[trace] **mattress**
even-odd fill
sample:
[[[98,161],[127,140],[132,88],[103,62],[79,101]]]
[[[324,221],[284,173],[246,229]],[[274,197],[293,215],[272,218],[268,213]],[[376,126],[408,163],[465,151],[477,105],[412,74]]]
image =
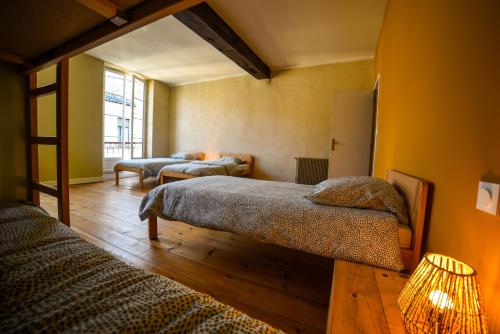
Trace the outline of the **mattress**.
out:
[[[400,247],[405,248],[410,248],[411,246],[412,232],[410,226],[405,224],[398,224],[398,235],[399,239]]]
[[[260,321],[254,319],[231,307],[215,301],[212,297],[192,290],[169,278],[149,273],[128,265],[112,255],[81,238],[69,228],[46,214],[42,209],[28,206],[0,208],[0,333],[214,333],[275,333],[279,331]]]

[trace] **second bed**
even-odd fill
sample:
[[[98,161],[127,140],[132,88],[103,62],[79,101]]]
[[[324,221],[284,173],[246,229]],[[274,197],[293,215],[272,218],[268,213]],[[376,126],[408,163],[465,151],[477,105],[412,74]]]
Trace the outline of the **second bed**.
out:
[[[243,154],[239,154],[221,153],[218,160],[214,160],[194,161],[186,163],[165,166],[158,172],[158,180],[160,184],[164,184],[169,180],[189,179],[206,176],[220,175],[231,176],[247,176],[251,174],[253,165],[253,158],[251,155]]]

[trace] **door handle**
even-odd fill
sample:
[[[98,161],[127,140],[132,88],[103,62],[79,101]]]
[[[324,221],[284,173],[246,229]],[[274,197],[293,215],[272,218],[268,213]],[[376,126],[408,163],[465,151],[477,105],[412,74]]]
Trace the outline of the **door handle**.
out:
[[[335,145],[339,143],[339,142],[334,139],[336,138],[332,138],[331,143],[331,151],[334,151],[335,149]]]

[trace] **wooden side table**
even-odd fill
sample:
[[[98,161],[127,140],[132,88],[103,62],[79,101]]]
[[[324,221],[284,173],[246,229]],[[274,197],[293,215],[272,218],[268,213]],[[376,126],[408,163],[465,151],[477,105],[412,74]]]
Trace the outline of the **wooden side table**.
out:
[[[404,286],[409,276],[404,274],[340,260],[335,261],[329,309],[327,333],[406,333],[405,327],[400,315],[397,303],[397,298]]]

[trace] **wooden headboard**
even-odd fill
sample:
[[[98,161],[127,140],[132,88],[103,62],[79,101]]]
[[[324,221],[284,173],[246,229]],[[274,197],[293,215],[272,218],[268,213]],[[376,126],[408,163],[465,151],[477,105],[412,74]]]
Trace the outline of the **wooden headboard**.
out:
[[[423,238],[426,222],[426,215],[429,183],[422,179],[415,177],[391,169],[387,173],[387,181],[395,186],[406,198],[412,233],[411,248],[401,248],[402,257],[405,267],[413,271],[420,261],[422,249]]]
[[[249,165],[251,170],[253,166],[253,156],[248,154],[242,154],[224,153],[220,153],[220,158],[227,157],[233,157],[238,158],[244,162],[244,163]]]

